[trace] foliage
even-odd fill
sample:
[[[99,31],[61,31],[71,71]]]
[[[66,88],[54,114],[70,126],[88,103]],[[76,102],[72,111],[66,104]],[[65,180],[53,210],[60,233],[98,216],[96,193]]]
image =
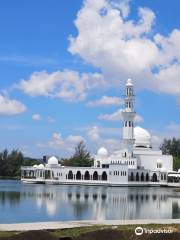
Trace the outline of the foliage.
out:
[[[5,151],[0,152],[0,176],[3,177],[16,177],[20,176],[20,167],[23,165],[31,165],[39,163],[39,161],[35,160],[31,161],[30,159],[25,159],[23,155],[20,151],[16,150],[13,150],[9,153],[7,149],[3,150]]]
[[[161,147],[160,147],[164,155],[165,154],[169,154],[173,156],[173,169],[176,170],[180,169],[180,139],[174,138],[170,139],[164,139],[163,143],[162,143]]]
[[[62,165],[67,166],[72,166],[85,167],[89,167],[93,165],[93,161],[94,161],[89,152],[86,148],[86,147],[83,141],[79,142],[75,148],[75,152],[71,158],[67,159],[63,159],[61,160],[62,164]]]

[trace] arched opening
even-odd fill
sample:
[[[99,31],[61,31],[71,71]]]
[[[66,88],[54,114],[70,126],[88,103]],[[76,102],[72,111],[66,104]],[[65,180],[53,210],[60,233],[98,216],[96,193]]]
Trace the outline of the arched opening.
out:
[[[155,173],[153,173],[152,180],[152,182],[157,182],[157,174]]]
[[[144,175],[145,174],[141,173],[141,181],[144,181]]]
[[[139,173],[136,173],[136,181],[139,181]]]
[[[134,181],[134,176],[133,172],[131,172],[130,181]]]
[[[88,171],[86,171],[84,176],[84,180],[90,180],[90,175]]]
[[[81,172],[79,171],[77,171],[76,176],[76,180],[81,180]]]
[[[93,180],[98,180],[98,174],[96,170],[93,174]]]
[[[102,181],[107,181],[107,173],[104,171],[102,174]]]
[[[69,171],[68,175],[68,179],[73,179],[73,172],[71,171]]]
[[[146,181],[149,181],[149,175],[150,174],[146,173]]]
[[[51,175],[50,170],[46,170],[45,173],[45,179],[50,179]]]

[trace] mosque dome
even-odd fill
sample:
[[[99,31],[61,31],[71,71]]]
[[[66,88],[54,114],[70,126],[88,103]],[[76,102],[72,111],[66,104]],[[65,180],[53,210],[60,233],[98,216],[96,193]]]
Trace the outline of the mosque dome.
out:
[[[51,165],[58,165],[58,159],[54,156],[50,157],[48,160],[48,164]]]
[[[39,166],[37,165],[33,165],[34,168],[37,168]]]
[[[43,164],[39,164],[37,167],[41,169],[45,167],[44,166]]]
[[[178,172],[180,172],[180,169],[178,169]]]
[[[138,126],[134,128],[134,132],[135,144],[136,147],[142,147],[146,148],[151,146],[151,136],[149,132],[145,129],[142,128]]]
[[[102,147],[98,150],[97,155],[99,155],[101,157],[107,157],[108,156],[108,152],[106,148]]]

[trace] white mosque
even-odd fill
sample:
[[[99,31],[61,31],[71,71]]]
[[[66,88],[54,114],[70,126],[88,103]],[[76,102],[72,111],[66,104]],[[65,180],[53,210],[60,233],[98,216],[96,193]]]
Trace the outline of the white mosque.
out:
[[[47,164],[34,165],[33,167],[21,167],[21,178],[23,182],[30,183],[68,184],[78,184],[116,186],[163,186],[168,185],[168,179],[177,183],[180,179],[180,173],[176,172],[173,172],[173,159],[171,155],[163,155],[161,150],[154,148],[151,141],[151,136],[148,131],[138,126],[134,127],[134,121],[136,114],[134,110],[134,87],[131,79],[128,79],[125,87],[124,108],[122,112],[123,117],[122,140],[122,148],[109,155],[107,148],[101,147],[98,151],[94,158],[94,166],[90,167],[66,167],[59,164],[58,159],[53,156],[49,158]]]

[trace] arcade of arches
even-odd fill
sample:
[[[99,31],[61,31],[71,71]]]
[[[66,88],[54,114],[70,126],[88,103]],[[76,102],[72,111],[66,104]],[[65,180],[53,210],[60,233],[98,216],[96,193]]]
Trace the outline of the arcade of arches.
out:
[[[107,181],[108,177],[107,178],[107,174],[105,171],[101,172],[103,173],[99,175],[97,171],[94,171],[92,174],[92,175],[88,172],[90,171],[85,171],[85,173],[81,173],[81,171],[77,171],[76,174],[72,174],[74,173],[70,170],[68,173],[67,175],[66,173],[66,179],[73,180],[71,179],[78,180],[92,180],[99,181],[97,180],[103,181]]]
[[[139,172],[135,173],[131,172],[130,177],[129,175],[129,180],[132,181],[142,181],[142,182],[144,181],[149,182],[147,181],[157,182],[158,180],[157,174],[155,173],[153,173],[153,177],[152,175],[151,179],[148,173],[137,173]]]

